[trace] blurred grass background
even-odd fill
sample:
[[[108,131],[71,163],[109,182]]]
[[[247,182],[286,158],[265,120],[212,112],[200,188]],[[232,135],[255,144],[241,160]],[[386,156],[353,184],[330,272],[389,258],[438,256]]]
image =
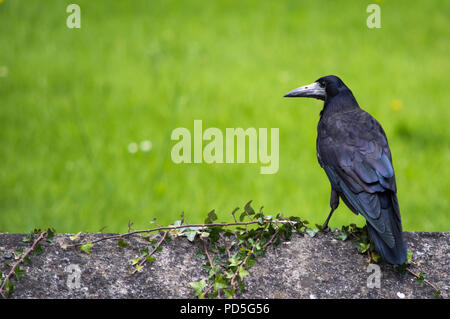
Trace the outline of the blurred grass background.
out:
[[[130,220],[136,228],[148,228],[150,220],[156,217],[159,224],[170,224],[184,212],[188,222],[202,222],[208,211],[215,208],[220,220],[231,220],[230,211],[252,199],[255,209],[264,206],[264,212],[300,216],[314,223],[323,223],[329,211],[329,181],[317,162],[315,150],[316,127],[323,102],[311,99],[282,99],[283,95],[291,89],[310,83],[323,75],[336,74],[352,89],[360,105],[381,122],[388,136],[393,156],[404,230],[449,231],[450,98],[450,1],[380,1],[382,29],[368,29],[366,8],[372,1],[138,1],[75,1],[81,8],[81,29],[66,28],[66,6],[74,1],[48,0],[3,0],[0,6],[0,231],[25,232],[36,227],[55,227],[58,232],[97,231],[106,225],[106,232],[125,232]],[[171,130],[185,126],[193,132],[193,119],[203,119],[203,127],[280,128],[280,166],[277,175],[259,174],[260,164],[174,164],[171,160]],[[342,203],[329,224],[334,228],[352,222],[363,224],[363,218],[352,214]],[[129,144],[150,141],[150,151],[129,152]]]

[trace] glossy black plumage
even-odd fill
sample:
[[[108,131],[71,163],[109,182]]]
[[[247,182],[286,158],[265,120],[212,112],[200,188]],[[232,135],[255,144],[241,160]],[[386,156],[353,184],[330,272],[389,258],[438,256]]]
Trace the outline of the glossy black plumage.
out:
[[[374,242],[376,249],[384,260],[392,264],[402,264],[406,261],[407,253],[405,243],[403,239],[400,212],[396,194],[397,190],[391,154],[385,133],[381,126],[371,115],[360,108],[350,89],[337,76],[327,76],[316,80],[314,98],[318,98],[317,89],[323,88],[325,101],[318,125],[317,148],[317,156],[320,164],[325,171],[330,181],[332,189],[330,203],[331,211],[324,226],[327,226],[329,219],[339,203],[340,197],[355,214],[360,214],[366,219],[370,237]],[[304,87],[295,91],[296,96],[307,96],[308,87]]]

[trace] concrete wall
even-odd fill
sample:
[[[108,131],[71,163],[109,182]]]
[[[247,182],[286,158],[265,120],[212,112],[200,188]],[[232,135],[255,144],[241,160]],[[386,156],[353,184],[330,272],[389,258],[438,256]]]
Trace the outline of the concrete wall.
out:
[[[139,237],[127,238],[129,246],[119,247],[116,240],[103,241],[96,244],[89,255],[75,248],[64,250],[60,247],[61,242],[69,242],[69,234],[59,234],[54,237],[53,243],[42,241],[43,253],[37,256],[31,256],[31,264],[20,267],[27,271],[18,281],[12,280],[17,287],[10,298],[193,298],[193,291],[188,282],[200,280],[207,277],[206,271],[202,269],[204,261],[195,256],[201,246],[199,240],[190,243],[185,237],[174,239],[155,255],[156,259],[153,263],[146,265],[141,272],[131,275],[131,260],[139,255],[139,251],[148,246],[148,242]],[[245,298],[434,298],[433,289],[427,285],[421,286],[410,273],[401,273],[388,264],[380,263],[380,276],[379,287],[372,288],[377,271],[376,267],[369,269],[365,256],[358,254],[351,240],[341,241],[335,239],[333,233],[319,233],[314,237],[294,235],[291,240],[283,242],[276,248],[270,247],[264,256],[258,257],[257,262],[250,270],[250,274],[245,279],[245,291],[237,297]],[[439,288],[443,297],[448,297],[450,285],[449,263],[450,259],[450,233],[438,233],[414,232],[405,234],[409,251],[413,251],[413,263],[409,269],[427,273],[427,279]],[[2,233],[0,237],[0,269],[4,274],[8,272],[7,264],[15,263],[13,252],[20,247],[29,248],[31,243],[23,243],[24,234],[12,234]],[[104,234],[89,234],[83,236],[92,240],[106,235]]]

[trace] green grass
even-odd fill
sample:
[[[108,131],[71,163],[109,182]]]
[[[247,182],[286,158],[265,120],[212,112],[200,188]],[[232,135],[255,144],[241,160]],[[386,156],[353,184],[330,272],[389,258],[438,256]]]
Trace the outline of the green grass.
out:
[[[118,1],[77,1],[81,8],[82,29],[68,29],[66,7],[71,1],[6,0],[0,3],[0,212],[0,231],[24,232],[36,227],[54,226],[58,232],[97,231],[105,225],[108,232],[125,231],[130,220],[136,228],[146,228],[155,216],[160,224],[172,223],[184,212],[188,222],[201,222],[208,211],[215,208],[220,220],[231,220],[230,211],[252,199],[255,207],[264,206],[264,212],[300,216],[314,223],[323,223],[329,211],[329,181],[315,159],[316,126],[322,102],[308,99],[282,99],[283,94],[292,89],[312,82],[323,75],[336,74],[351,88],[361,106],[381,122],[389,138],[397,177],[399,201],[405,230],[449,231],[450,170],[449,86],[450,80],[450,34],[450,1],[380,1],[382,29],[368,29],[366,7],[371,1]],[[203,119],[203,127],[280,128],[280,168],[276,175],[260,175],[259,164],[174,164],[171,160],[171,131],[178,126],[193,129],[193,119]],[[342,203],[329,224],[334,227],[353,222],[363,224],[362,217],[353,215]],[[150,139],[153,146],[150,152],[129,153],[128,144]]]

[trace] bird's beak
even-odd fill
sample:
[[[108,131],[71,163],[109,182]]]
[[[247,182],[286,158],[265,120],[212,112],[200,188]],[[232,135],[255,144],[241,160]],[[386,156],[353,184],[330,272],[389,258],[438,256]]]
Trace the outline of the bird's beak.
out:
[[[321,87],[318,82],[317,82],[312,83],[312,84],[300,87],[293,90],[284,95],[284,97],[309,97],[318,99],[323,100],[325,100],[326,96],[326,92],[325,88]]]

